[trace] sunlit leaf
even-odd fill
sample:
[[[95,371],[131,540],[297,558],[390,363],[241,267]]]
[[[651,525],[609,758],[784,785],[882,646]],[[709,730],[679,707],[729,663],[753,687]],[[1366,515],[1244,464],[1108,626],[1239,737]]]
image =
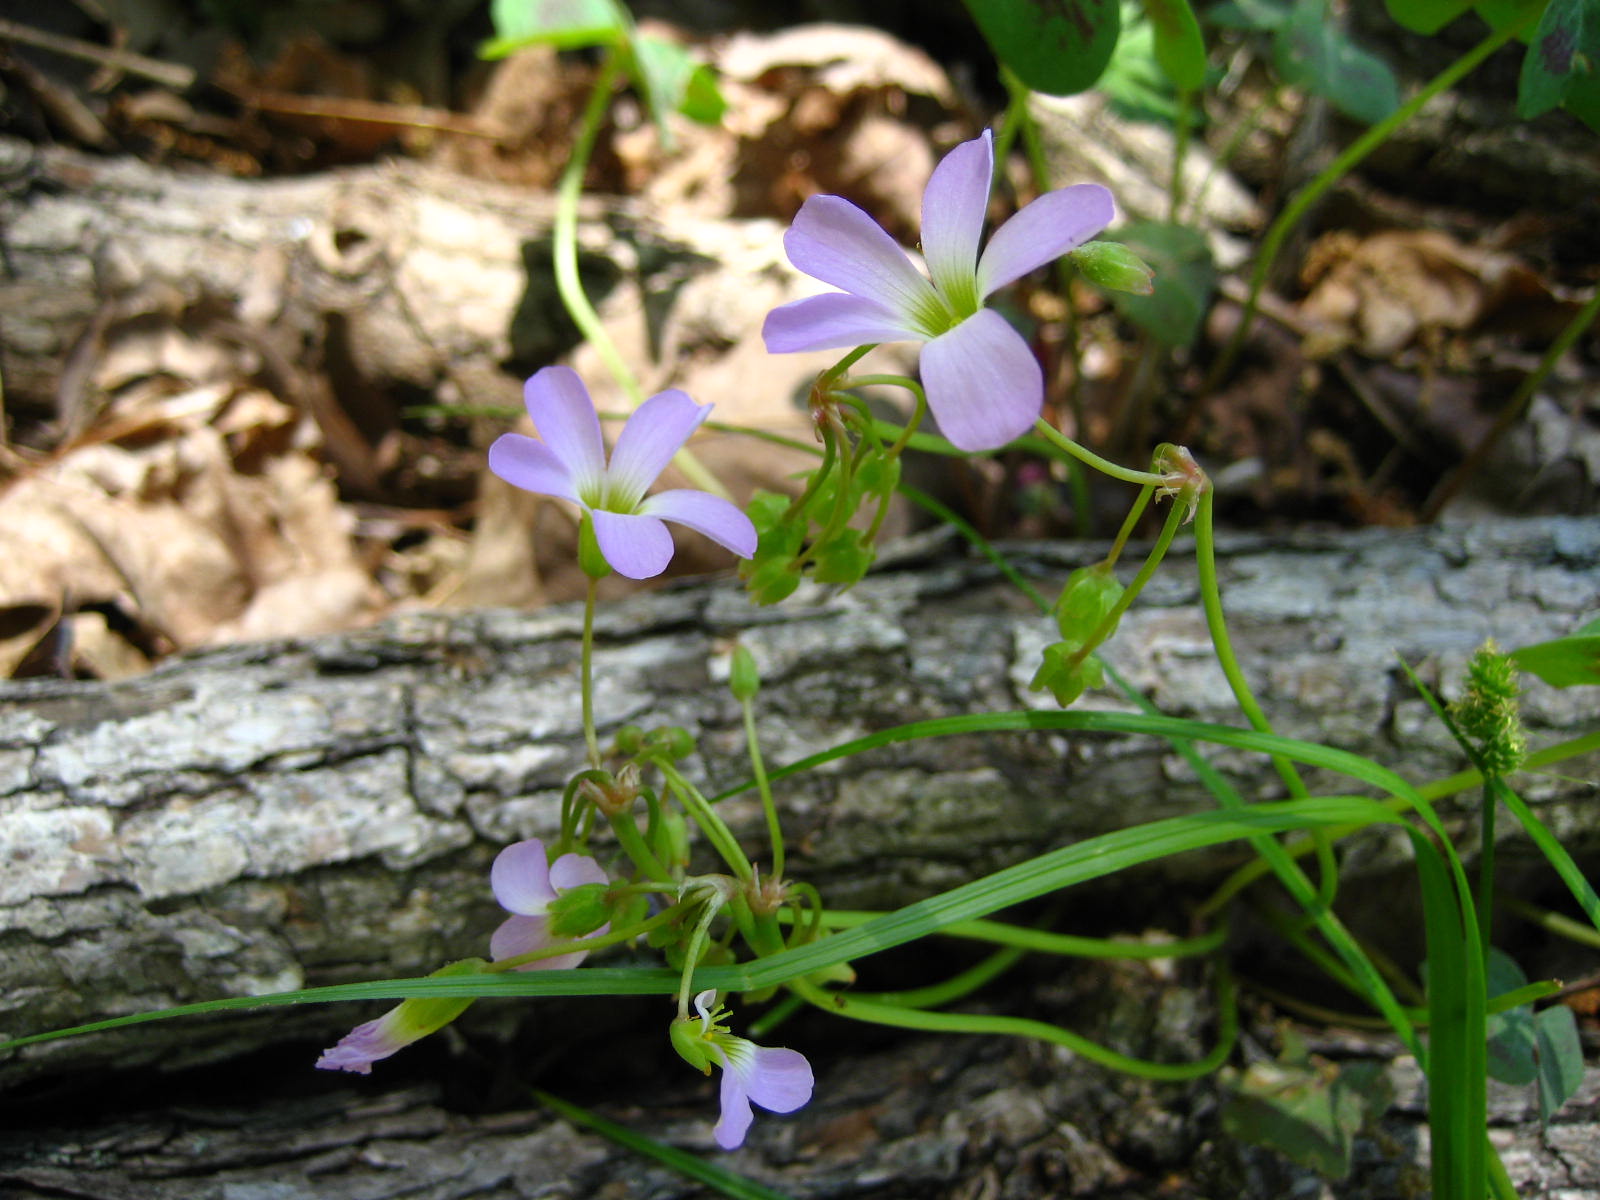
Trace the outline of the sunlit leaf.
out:
[[[627,15],[613,0],[492,0],[490,14],[496,35],[478,51],[483,58],[500,58],[520,48],[542,44],[564,49],[619,43],[625,39],[629,26]]]
[[[1556,687],[1600,684],[1600,619],[1589,623],[1571,635],[1530,645],[1511,652],[1510,657],[1517,667]]]
[[[1561,104],[1575,79],[1590,75],[1600,63],[1600,0],[1550,0],[1538,24],[1523,61],[1519,82],[1517,114],[1524,119],[1531,119]]]

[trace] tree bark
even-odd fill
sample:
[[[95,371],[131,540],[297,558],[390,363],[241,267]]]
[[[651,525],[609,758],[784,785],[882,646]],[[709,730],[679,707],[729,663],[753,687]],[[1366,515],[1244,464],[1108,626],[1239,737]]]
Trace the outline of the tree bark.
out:
[[[10,868],[0,881],[0,1026],[10,1036],[194,1000],[418,973],[481,950],[496,919],[485,870],[501,845],[556,830],[562,785],[584,761],[576,678],[580,613],[568,608],[529,613],[413,614],[357,634],[294,643],[242,645],[177,660],[146,676],[112,684],[34,681],[0,687],[0,843]],[[951,715],[1054,704],[1026,687],[1052,630],[985,561],[910,542],[852,592],[804,591],[776,609],[756,609],[723,581],[671,586],[600,610],[595,700],[605,739],[622,722],[683,725],[699,740],[689,770],[714,792],[747,778],[737,707],[720,684],[733,638],[750,647],[764,675],[757,705],[768,764],[786,763],[879,729]],[[1600,591],[1600,526],[1553,519],[1470,528],[1303,536],[1290,546],[1237,538],[1223,549],[1224,593],[1246,672],[1279,731],[1364,753],[1422,782],[1460,769],[1460,758],[1398,669],[1403,657],[1451,696],[1465,659],[1487,636],[1516,647],[1576,628]],[[1034,733],[941,738],[888,746],[779,782],[792,878],[813,880],[834,906],[888,909],[1064,843],[1213,804],[1171,747],[1150,739]],[[1124,622],[1106,657],[1168,713],[1239,724],[1207,642],[1191,560],[1177,550]],[[156,1062],[169,1069],[228,1057],[289,1037],[328,1037],[350,1024],[347,1012],[319,1008],[165,1024],[24,1048],[4,1068],[6,1078]],[[1523,792],[1582,861],[1600,850],[1591,816],[1594,759],[1518,779]],[[1226,846],[1120,879],[1117,905],[1130,921],[1178,925],[1173,888],[1198,888],[1240,857]],[[1377,837],[1359,840],[1348,866],[1395,885],[1347,891],[1351,919],[1394,927],[1408,871],[1403,845]],[[1535,747],[1593,728],[1592,700],[1529,683],[1523,709]],[[1009,553],[1046,592],[1097,552],[1083,545],[1022,545]],[[1270,764],[1226,750],[1210,756],[1250,801],[1279,795],[1282,786]],[[747,846],[764,842],[759,803],[745,792],[720,810]],[[1548,880],[1535,854],[1503,825],[1502,872]],[[1123,707],[1103,692],[1080,703]]]

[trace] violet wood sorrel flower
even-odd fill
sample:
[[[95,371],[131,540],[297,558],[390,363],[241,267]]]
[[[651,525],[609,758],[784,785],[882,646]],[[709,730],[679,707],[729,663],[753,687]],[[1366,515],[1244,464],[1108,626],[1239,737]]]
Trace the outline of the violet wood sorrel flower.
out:
[[[1082,244],[1113,221],[1114,204],[1107,188],[1085,183],[1040,195],[1001,225],[978,255],[993,172],[993,138],[987,129],[980,138],[958,145],[935,168],[924,191],[922,246],[929,277],[925,277],[895,240],[858,207],[835,195],[816,195],[806,199],[783,241],[789,258],[801,272],[843,290],[796,301],[771,311],[762,330],[768,352],[779,353],[854,347],[876,342],[922,341],[921,374],[928,402],[944,436],[961,450],[993,450],[1025,432],[1039,415],[1043,400],[1043,372],[1025,340],[1005,319],[982,304],[996,290]]]
[[[491,868],[491,887],[498,902],[512,914],[495,931],[490,941],[491,958],[498,961],[557,945],[562,939],[551,930],[552,906],[558,906],[563,893],[588,885],[608,883],[606,873],[593,858],[575,853],[562,854],[552,864],[540,839],[530,839],[509,845],[498,854]],[[513,969],[524,970],[577,967],[588,953],[578,951],[536,960]],[[609,925],[601,923],[582,930],[582,934],[603,933]]]
[[[715,990],[705,990],[695,997],[694,1005],[699,1015],[699,1028],[692,1017],[675,1020],[670,1032],[677,1053],[693,1066],[709,1074],[714,1062],[724,1069],[720,1091],[721,1115],[713,1133],[718,1145],[726,1151],[740,1147],[753,1120],[751,1102],[773,1112],[786,1113],[797,1110],[810,1100],[814,1085],[812,1069],[803,1055],[791,1049],[762,1047],[726,1031],[726,1010],[720,1006],[710,1009],[716,998]]]
[[[491,445],[487,459],[492,472],[518,488],[571,501],[580,507],[592,524],[599,550],[613,570],[632,579],[646,579],[662,573],[672,556],[673,542],[664,519],[686,525],[745,559],[754,555],[758,539],[751,521],[730,501],[694,489],[674,489],[646,496],[647,489],[711,411],[675,388],[646,399],[627,420],[607,463],[598,416],[580,377],[568,367],[554,366],[540,369],[525,385],[525,404],[539,434],[538,439],[508,432]]]

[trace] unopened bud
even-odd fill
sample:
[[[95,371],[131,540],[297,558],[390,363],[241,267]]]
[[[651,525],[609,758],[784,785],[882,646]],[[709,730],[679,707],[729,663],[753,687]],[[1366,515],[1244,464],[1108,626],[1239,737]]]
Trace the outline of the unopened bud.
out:
[[[729,687],[734,697],[742,702],[750,700],[757,694],[760,684],[759,671],[753,655],[743,644],[735,646],[730,666]]]
[[[1091,241],[1080,246],[1069,254],[1086,280],[1103,289],[1141,295],[1151,295],[1154,290],[1154,270],[1127,246],[1119,243],[1100,241]]]

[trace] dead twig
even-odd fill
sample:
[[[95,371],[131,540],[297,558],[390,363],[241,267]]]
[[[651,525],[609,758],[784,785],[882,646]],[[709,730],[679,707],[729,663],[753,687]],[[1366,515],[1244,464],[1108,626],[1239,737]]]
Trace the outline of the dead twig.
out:
[[[110,49],[77,39],[42,31],[20,23],[0,18],[0,37],[54,53],[93,62],[151,80],[176,91],[186,91],[195,83],[196,72],[191,68],[154,59],[127,51]]]

